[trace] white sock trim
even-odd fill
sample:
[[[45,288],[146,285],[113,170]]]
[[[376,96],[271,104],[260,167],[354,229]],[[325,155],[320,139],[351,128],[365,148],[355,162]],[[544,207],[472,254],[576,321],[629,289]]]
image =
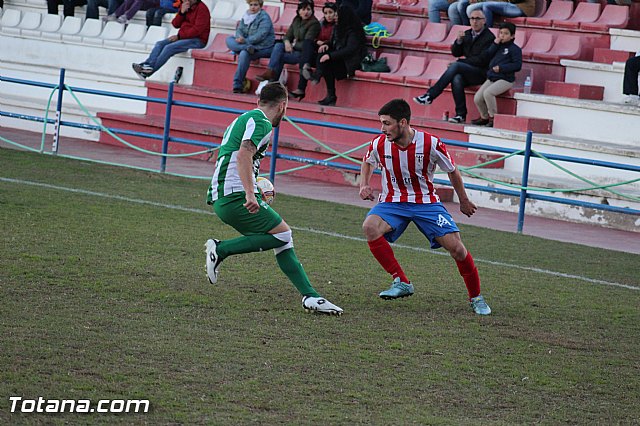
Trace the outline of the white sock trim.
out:
[[[292,232],[290,229],[289,231],[281,232],[282,233],[272,234],[272,235],[279,240],[285,242],[286,244],[280,247],[274,249],[274,252],[276,255],[280,253],[285,250],[289,249],[293,247]]]

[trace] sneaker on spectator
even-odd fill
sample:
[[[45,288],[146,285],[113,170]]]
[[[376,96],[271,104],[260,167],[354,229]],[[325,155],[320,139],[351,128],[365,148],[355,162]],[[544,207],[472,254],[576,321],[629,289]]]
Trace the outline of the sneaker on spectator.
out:
[[[636,95],[625,95],[624,102],[624,104],[637,106],[640,105],[640,96]]]
[[[458,124],[466,122],[465,121],[465,117],[464,117],[460,115],[457,115],[448,119],[448,122],[453,123],[458,123]]]
[[[150,65],[145,63],[142,63],[141,66],[142,72],[149,74],[153,73],[154,72],[154,68]]]
[[[343,309],[333,304],[324,298],[318,297],[304,296],[302,300],[302,304],[305,311],[310,312],[316,312],[331,315],[340,315],[343,313]]]
[[[102,18],[103,22],[117,21],[115,20],[117,20],[117,16],[116,18],[115,14],[109,14],[111,15],[107,15]]]
[[[480,117],[480,118],[472,120],[471,123],[473,125],[484,126],[488,124],[489,123],[489,119]]]
[[[125,15],[121,15],[115,20],[118,22],[124,25],[128,24],[129,20],[127,19]]]
[[[142,64],[133,63],[132,66],[133,69],[136,73],[140,79],[145,80],[149,75],[149,73],[145,72]]]
[[[433,101],[428,93],[425,93],[425,94],[413,98],[413,101],[418,104],[423,105],[427,105],[432,103]]]

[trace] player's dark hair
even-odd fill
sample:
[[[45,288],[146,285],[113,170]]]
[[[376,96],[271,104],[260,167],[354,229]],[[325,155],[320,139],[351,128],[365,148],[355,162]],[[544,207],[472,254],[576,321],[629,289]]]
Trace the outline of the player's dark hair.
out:
[[[502,28],[508,29],[510,33],[512,36],[515,35],[516,31],[516,27],[513,23],[509,22],[505,22],[499,25],[499,29],[504,29]]]
[[[378,112],[378,116],[384,115],[388,115],[395,120],[399,121],[404,118],[409,124],[411,117],[411,109],[408,103],[403,99],[398,98],[390,101],[383,105]]]
[[[271,82],[264,86],[261,91],[259,97],[259,101],[260,105],[275,105],[287,99],[288,95],[287,89],[279,82]]]

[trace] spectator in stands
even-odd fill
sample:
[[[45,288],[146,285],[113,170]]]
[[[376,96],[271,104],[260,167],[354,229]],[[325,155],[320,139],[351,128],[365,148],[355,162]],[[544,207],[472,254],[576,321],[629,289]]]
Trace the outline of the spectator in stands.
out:
[[[63,4],[63,13],[64,17],[70,16],[74,16],[76,6],[82,6],[87,4],[86,0],[47,0],[48,14],[58,15],[58,7]]]
[[[470,14],[471,28],[463,32],[461,31],[451,47],[451,51],[454,57],[461,58],[450,64],[448,68],[434,85],[427,90],[425,94],[413,98],[414,102],[423,105],[431,104],[444,90],[450,83],[453,97],[455,102],[456,115],[448,120],[454,123],[463,123],[466,119],[467,112],[464,87],[483,84],[486,79],[486,72],[490,59],[485,52],[491,45],[495,37],[484,23],[485,18],[482,10],[478,9]]]
[[[103,19],[106,21],[111,21],[116,20],[123,24],[128,24],[129,22],[139,10],[147,10],[151,8],[159,7],[160,3],[160,0],[125,0],[116,10],[113,14],[108,15]]]
[[[303,47],[302,58],[303,66],[299,77],[298,88],[288,93],[289,95],[300,100],[304,98],[308,80],[310,81],[313,70],[312,64],[315,64],[317,59],[317,52],[320,47],[329,43],[335,26],[337,11],[337,4],[332,2],[326,2],[323,7],[324,19],[320,22],[321,27],[319,35],[315,41],[305,40]]]
[[[467,14],[467,9],[470,3],[477,3],[479,0],[459,0],[453,2],[449,7],[447,12],[451,25],[470,25],[469,18]]]
[[[337,22],[330,43],[320,47],[318,53],[317,68],[310,80],[313,84],[317,84],[320,78],[324,77],[327,88],[327,95],[317,103],[327,106],[336,104],[337,98],[335,88],[335,81],[353,77],[356,70],[360,69],[362,59],[367,55],[366,38],[362,25],[351,6],[344,4],[338,7]]]
[[[103,7],[107,9],[107,16],[114,14],[118,7],[122,4],[123,0],[87,0],[86,19],[99,19],[99,7]]]
[[[210,12],[207,6],[200,0],[183,0],[179,11],[171,22],[174,27],[179,29],[178,33],[156,43],[149,57],[143,63],[131,65],[140,78],[144,79],[150,76],[159,69],[173,56],[191,49],[200,49],[205,47],[208,41],[210,30]]]
[[[628,59],[625,64],[623,83],[623,94],[626,95],[624,102],[627,104],[640,105],[640,101],[638,85],[638,77],[640,70],[640,51],[638,51],[635,57]]]
[[[510,89],[513,85],[515,81],[515,73],[521,70],[522,66],[522,53],[521,48],[514,43],[516,28],[513,23],[505,22],[500,25],[498,37],[494,40],[494,44],[486,51],[486,55],[491,58],[487,75],[487,79],[476,93],[474,97],[474,101],[480,113],[480,118],[470,121],[475,125],[483,125],[489,127],[493,127],[494,116],[497,112],[497,104],[496,97]]]
[[[233,93],[247,93],[250,83],[245,84],[245,77],[252,60],[270,57],[274,46],[275,38],[275,34],[273,24],[269,15],[262,9],[263,5],[263,0],[246,0],[249,8],[239,21],[236,30],[235,36],[229,36],[226,40],[227,47],[238,56],[238,64],[233,80]]]
[[[317,37],[320,31],[321,26],[314,14],[314,4],[312,0],[300,0],[297,6],[297,10],[296,15],[283,38],[282,43],[276,43],[270,56],[269,63],[266,70],[261,74],[256,76],[256,80],[261,81],[277,81],[283,68],[284,64],[299,64],[301,70],[305,62],[302,57],[303,46],[305,40],[313,42]]]
[[[154,26],[162,26],[162,21],[165,14],[173,13],[177,12],[180,5],[180,0],[160,0],[158,7],[153,7],[148,9],[146,15],[146,23],[147,27]]]
[[[354,10],[356,15],[362,23],[363,25],[367,25],[371,23],[372,19],[372,8],[373,0],[337,0],[336,3],[339,9],[342,4],[348,5]]]
[[[536,0],[502,0],[498,1],[484,1],[469,5],[467,8],[467,13],[469,17],[474,10],[481,9],[486,17],[486,24],[490,29],[493,25],[493,15],[496,14],[505,17],[521,17],[526,16],[530,17],[534,15]]]

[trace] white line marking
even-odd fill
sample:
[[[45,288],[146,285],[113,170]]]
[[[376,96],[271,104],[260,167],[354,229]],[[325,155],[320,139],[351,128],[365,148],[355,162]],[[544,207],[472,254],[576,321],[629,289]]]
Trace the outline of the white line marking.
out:
[[[49,184],[24,180],[0,177],[0,181],[17,184],[34,186],[63,191],[74,193],[99,197],[139,204],[193,213],[210,215],[215,216],[215,212],[199,209],[189,208],[180,206],[115,195],[81,189],[65,187]],[[517,265],[503,262],[474,258],[475,262],[509,268],[534,272],[542,274],[578,280],[590,283],[623,288],[638,291],[640,291],[640,287],[596,279],[570,274],[553,271],[540,268]],[[344,239],[362,242],[367,242],[363,237],[355,237],[327,231],[317,230],[312,228],[298,227],[290,226],[294,230]],[[399,244],[393,244],[394,247],[438,255],[449,256],[448,253],[440,252],[422,247],[416,247]]]

